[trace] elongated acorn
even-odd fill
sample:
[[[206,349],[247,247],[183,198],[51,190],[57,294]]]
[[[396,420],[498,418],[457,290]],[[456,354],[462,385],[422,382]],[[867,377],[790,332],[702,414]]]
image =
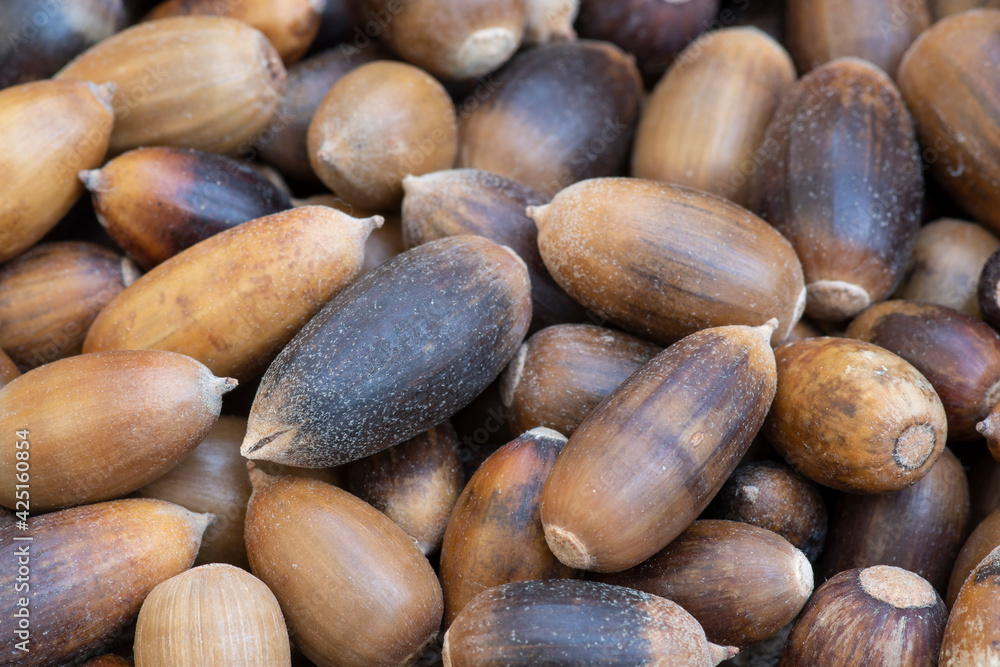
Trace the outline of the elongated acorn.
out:
[[[991,665],[997,662],[1000,637],[1000,624],[997,620],[1000,607],[997,589],[1000,585],[1000,546],[989,553],[975,568],[962,585],[949,614],[942,641],[940,665]]]
[[[947,593],[945,600],[949,608],[953,607],[954,603],[963,584],[978,564],[1000,545],[1000,511],[995,510],[979,523],[965,541],[955,561],[948,580]]]

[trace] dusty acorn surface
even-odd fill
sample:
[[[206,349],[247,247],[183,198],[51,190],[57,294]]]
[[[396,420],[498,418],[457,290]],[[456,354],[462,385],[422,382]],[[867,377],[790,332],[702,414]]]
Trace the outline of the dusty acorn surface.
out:
[[[513,667],[615,665],[765,667],[1000,666],[1000,1],[963,0],[0,0],[0,667]]]

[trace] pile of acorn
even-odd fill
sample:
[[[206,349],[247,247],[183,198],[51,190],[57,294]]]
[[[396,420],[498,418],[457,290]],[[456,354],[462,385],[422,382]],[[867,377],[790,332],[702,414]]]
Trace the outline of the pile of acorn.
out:
[[[1000,2],[961,0],[227,0],[2,0],[0,25],[0,666],[581,665],[1000,665],[1000,76]]]

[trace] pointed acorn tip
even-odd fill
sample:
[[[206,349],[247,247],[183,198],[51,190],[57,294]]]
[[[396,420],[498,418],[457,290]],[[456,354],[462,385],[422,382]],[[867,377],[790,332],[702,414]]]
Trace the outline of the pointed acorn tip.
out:
[[[779,320],[776,318],[772,318],[760,326],[754,328],[769,342],[773,334],[779,328]]]
[[[545,223],[546,214],[549,204],[527,207],[525,212],[526,216],[532,219],[535,223],[537,228],[540,230]]]
[[[739,652],[739,648],[732,646],[721,646],[709,642],[708,645],[710,656],[713,665],[717,665],[736,656]]]
[[[78,177],[88,191],[93,192],[99,189],[101,184],[101,169],[91,169],[89,170],[82,170],[78,172]]]
[[[383,225],[385,220],[383,216],[379,215],[375,215],[370,217],[361,219],[360,220],[366,231],[366,236],[376,229],[381,228]]]
[[[218,390],[221,394],[225,394],[231,391],[237,387],[239,383],[235,378],[227,377],[222,378],[218,377],[216,378]]]

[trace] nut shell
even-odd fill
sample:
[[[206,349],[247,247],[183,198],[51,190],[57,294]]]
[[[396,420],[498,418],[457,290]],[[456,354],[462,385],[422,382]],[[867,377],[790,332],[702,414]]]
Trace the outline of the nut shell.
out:
[[[997,643],[1000,639],[1000,627],[996,620],[998,612],[998,600],[997,589],[1000,583],[1000,546],[978,564],[962,586],[948,617],[941,648],[941,665],[991,665],[997,661]]]

